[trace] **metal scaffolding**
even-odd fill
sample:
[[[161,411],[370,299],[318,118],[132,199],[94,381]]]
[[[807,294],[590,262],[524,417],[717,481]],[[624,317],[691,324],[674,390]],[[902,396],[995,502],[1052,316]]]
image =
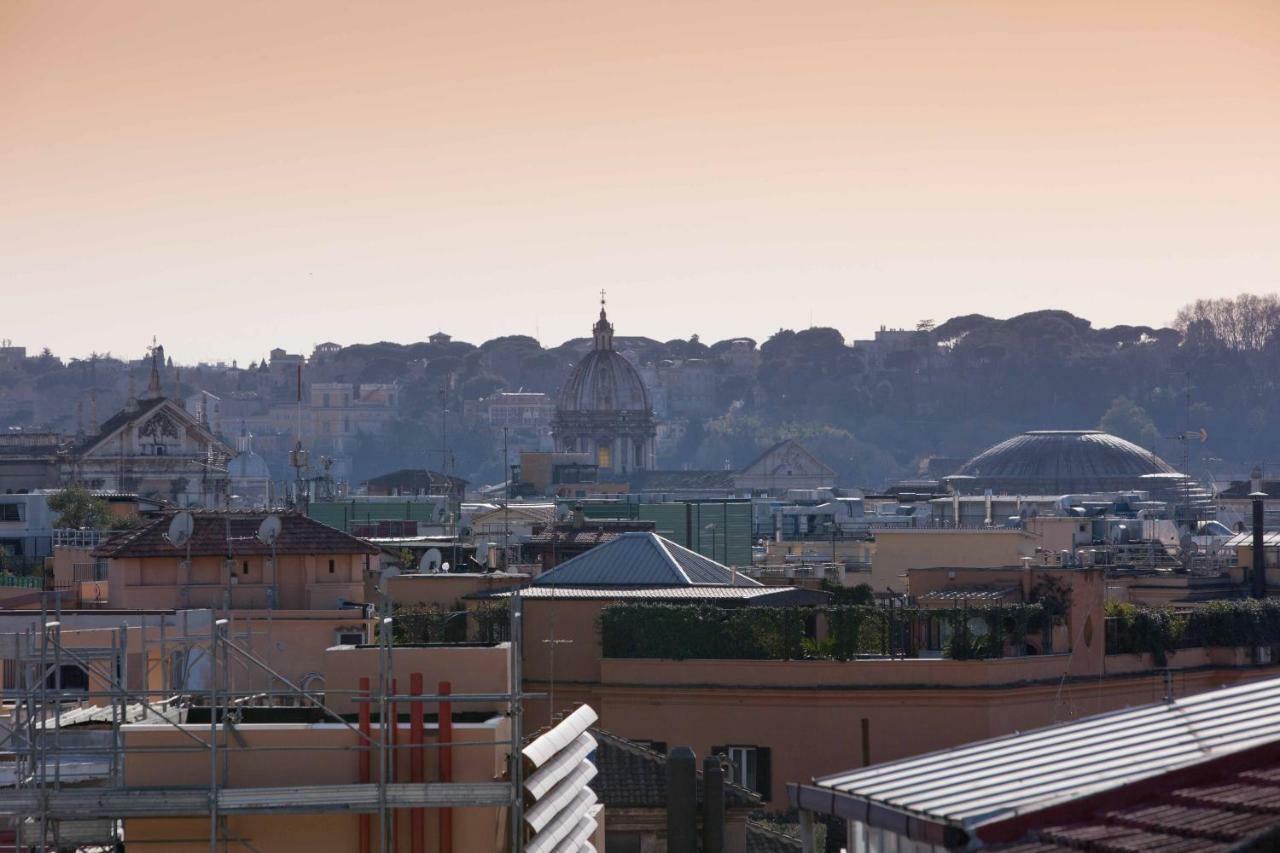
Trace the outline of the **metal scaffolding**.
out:
[[[489,807],[505,809],[510,853],[524,851],[523,764],[520,753],[523,694],[521,687],[521,600],[517,593],[509,599],[509,675],[507,692],[480,694],[423,691],[417,674],[407,694],[391,679],[394,615],[387,606],[378,621],[378,669],[356,689],[326,690],[323,697],[286,677],[250,648],[251,634],[237,635],[229,618],[210,618],[207,636],[195,636],[184,612],[182,630],[171,633],[163,616],[158,625],[122,622],[118,628],[85,628],[110,635],[109,644],[82,648],[65,641],[62,610],[43,601],[38,627],[0,636],[0,656],[16,664],[15,686],[5,692],[12,705],[10,730],[0,733],[0,750],[12,757],[12,775],[0,782],[0,817],[13,825],[16,849],[55,850],[99,849],[122,843],[125,818],[207,818],[209,851],[257,850],[252,839],[235,836],[227,817],[251,814],[359,813],[365,840],[376,817],[377,851],[396,850],[396,813],[405,810]],[[230,760],[237,751],[332,751],[354,750],[367,777],[352,784],[275,787],[226,787]],[[313,715],[351,730],[357,746],[248,746],[238,727],[247,709],[256,707],[313,708]],[[505,705],[511,733],[507,740],[424,742],[424,707],[438,704],[451,731],[453,704]],[[507,777],[495,782],[425,782],[421,749],[497,748],[507,747]],[[125,756],[134,752],[208,756],[208,788],[129,786],[125,773]],[[181,745],[125,747],[126,727],[133,722],[172,727]],[[356,724],[327,705],[336,695],[354,702],[360,713]],[[407,751],[414,782],[395,781],[401,751]],[[400,739],[399,711],[409,709],[411,733],[407,743]],[[253,675],[268,687],[236,687],[237,673]],[[77,667],[89,683],[66,683]],[[411,820],[417,850],[421,823]],[[142,662],[141,672],[130,672],[130,659]],[[189,723],[194,708],[201,723]]]

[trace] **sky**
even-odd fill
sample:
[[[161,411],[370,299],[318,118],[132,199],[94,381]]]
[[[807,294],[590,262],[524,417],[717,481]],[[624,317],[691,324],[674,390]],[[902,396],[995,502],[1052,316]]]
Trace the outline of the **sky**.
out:
[[[316,342],[416,341],[440,329],[474,343],[505,334],[534,334],[547,345],[588,334],[604,287],[618,335],[766,338],[781,328],[836,326],[849,338],[972,312],[1002,317],[1045,308],[1067,309],[1099,324],[1165,324],[1191,299],[1280,289],[1280,4],[1272,0],[912,0],[556,1],[250,0],[0,0],[0,339],[70,357],[96,351],[138,357],[155,334],[177,361],[259,358],[274,345],[307,353]]]

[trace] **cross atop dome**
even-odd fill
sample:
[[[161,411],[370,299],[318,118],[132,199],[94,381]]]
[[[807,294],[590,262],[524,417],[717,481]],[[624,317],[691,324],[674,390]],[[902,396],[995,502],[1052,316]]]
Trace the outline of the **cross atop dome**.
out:
[[[593,328],[594,349],[599,350],[612,350],[614,326],[607,321],[606,308],[606,292],[603,288],[600,292],[601,296],[601,307],[599,319]]]

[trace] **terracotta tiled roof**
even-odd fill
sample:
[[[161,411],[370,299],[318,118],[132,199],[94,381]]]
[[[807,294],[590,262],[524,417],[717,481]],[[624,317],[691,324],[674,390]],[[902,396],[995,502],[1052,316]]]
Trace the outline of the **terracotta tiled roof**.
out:
[[[1033,840],[1003,848],[1006,853],[1067,850],[1110,851],[1117,853],[1157,850],[1198,851],[1273,850],[1280,846],[1280,774],[1280,768],[1264,767],[1228,775],[1204,784],[1160,793],[1128,807],[1102,812],[1092,820],[1042,828],[1033,833]]]
[[[255,537],[266,513],[193,512],[194,528],[189,544],[190,556],[255,555],[270,555],[273,550]],[[299,514],[279,513],[283,527],[275,546],[275,554],[378,554],[380,549],[368,542]],[[186,556],[188,545],[177,548],[165,538],[173,515],[169,513],[136,529],[124,532],[100,544],[93,552],[95,558],[164,557]]]
[[[800,840],[777,831],[755,821],[748,820],[747,824],[746,845],[746,853],[797,853],[803,849]]]
[[[598,773],[590,785],[606,808],[646,808],[665,809],[667,788],[666,756],[625,738],[594,728],[591,733],[597,741],[596,764]],[[762,802],[757,794],[736,784],[725,782],[726,806],[730,808],[757,808]],[[702,798],[702,774],[699,769],[697,776],[697,795],[700,803]]]

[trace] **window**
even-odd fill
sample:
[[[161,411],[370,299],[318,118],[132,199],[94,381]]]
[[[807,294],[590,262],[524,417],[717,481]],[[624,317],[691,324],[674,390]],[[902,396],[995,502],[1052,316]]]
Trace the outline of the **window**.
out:
[[[340,630],[335,633],[335,643],[338,645],[360,645],[365,643],[365,637],[363,632],[345,630]]]
[[[770,748],[748,745],[712,746],[712,754],[727,756],[731,766],[727,779],[735,784],[756,792],[767,802],[771,799],[772,793]]]
[[[74,691],[87,691],[89,687],[89,678],[85,669],[75,664],[63,664],[57,669],[50,672],[46,679],[46,688],[53,690]]]
[[[21,517],[20,505],[16,503],[5,503],[0,505],[0,522],[18,522],[22,520]]]
[[[334,574],[336,567],[336,561],[333,559],[328,559],[328,570],[330,574]]]
[[[242,575],[246,575],[249,574],[249,563],[247,560],[242,562]]]
[[[732,766],[732,781],[751,790],[755,790],[757,781],[757,752],[755,748],[749,747],[729,747],[728,752],[728,757]]]
[[[162,456],[166,455],[166,449],[164,445],[155,445],[155,456]]]

